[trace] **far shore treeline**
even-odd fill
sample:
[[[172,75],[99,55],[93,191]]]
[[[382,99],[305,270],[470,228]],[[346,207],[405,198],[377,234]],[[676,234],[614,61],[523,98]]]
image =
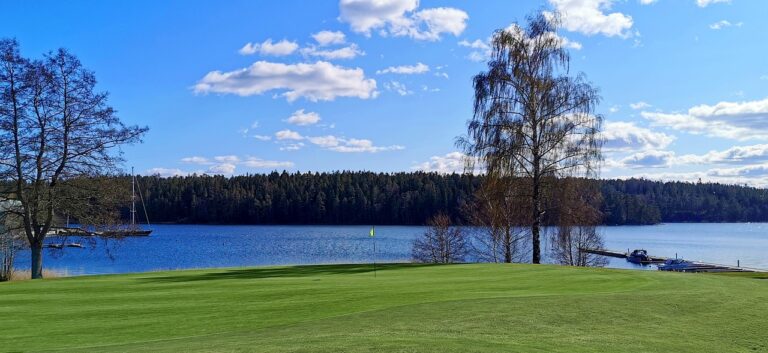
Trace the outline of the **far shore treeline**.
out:
[[[172,177],[146,176],[138,178],[151,223],[227,224],[366,224],[389,225],[423,225],[433,214],[444,213],[460,224],[468,224],[465,217],[467,204],[484,179],[480,176],[415,172],[403,173],[343,172],[321,173],[274,173],[227,177],[202,175]],[[768,222],[768,190],[742,186],[705,183],[665,182],[630,179],[626,180],[596,180],[602,193],[603,225],[639,225],[666,222]]]

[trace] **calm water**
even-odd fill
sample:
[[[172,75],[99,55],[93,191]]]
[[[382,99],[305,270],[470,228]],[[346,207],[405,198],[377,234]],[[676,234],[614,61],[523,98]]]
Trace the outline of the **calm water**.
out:
[[[65,271],[71,275],[137,272],[167,269],[223,267],[266,265],[371,262],[373,242],[368,236],[369,226],[217,226],[195,225],[158,225],[151,227],[154,231],[150,237],[136,237],[118,241],[98,241],[90,245],[78,238],[69,238],[66,242],[82,242],[86,249],[73,248],[45,251],[44,267]],[[628,249],[645,248],[651,255],[672,257],[676,254],[682,258],[724,264],[736,264],[737,259],[744,266],[768,269],[768,223],[749,224],[667,224],[651,226],[619,226],[602,228],[607,249],[624,251]],[[376,228],[376,258],[378,262],[404,262],[410,260],[411,240],[424,231],[423,227],[401,226],[382,226]],[[29,252],[22,252],[17,259],[18,268],[28,268]],[[638,268],[621,259],[613,259],[609,267]]]

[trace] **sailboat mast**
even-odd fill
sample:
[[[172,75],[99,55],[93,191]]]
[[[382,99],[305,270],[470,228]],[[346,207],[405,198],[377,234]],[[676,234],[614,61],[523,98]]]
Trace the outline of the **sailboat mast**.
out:
[[[131,170],[132,182],[132,195],[131,200],[132,198],[131,217],[131,227],[135,227],[136,204],[135,185],[135,178],[134,169],[132,166]]]

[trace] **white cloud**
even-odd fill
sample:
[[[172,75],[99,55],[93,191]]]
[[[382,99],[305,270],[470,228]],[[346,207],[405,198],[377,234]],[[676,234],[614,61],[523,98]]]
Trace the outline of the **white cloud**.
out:
[[[408,89],[405,84],[401,83],[397,81],[391,81],[389,82],[384,84],[385,89],[395,92],[401,96],[404,96],[413,94],[414,92]]]
[[[470,61],[479,62],[488,60],[492,54],[492,37],[490,37],[485,41],[478,39],[473,41],[463,40],[458,42],[458,45],[467,48],[474,49],[467,57]],[[560,47],[577,50],[581,50],[583,46],[578,42],[570,40],[553,32],[547,32],[539,37],[541,38],[554,38]],[[505,28],[505,30],[521,37],[525,35],[525,31],[521,27],[514,23]],[[527,38],[528,42],[533,39]]]
[[[740,27],[744,24],[742,23],[744,22],[732,23],[726,20],[723,20],[716,22],[709,25],[709,28],[714,30],[718,30],[729,27],[733,26]]]
[[[759,164],[733,168],[714,168],[703,171],[689,172],[644,173],[622,176],[618,177],[621,179],[634,178],[643,178],[652,180],[696,182],[700,181],[705,182],[712,182],[726,184],[750,185],[750,186],[763,188],[768,187],[768,164]]]
[[[481,62],[486,60],[487,58],[487,56],[480,52],[476,51],[472,52],[466,57],[471,61],[476,62]]]
[[[417,64],[413,65],[391,66],[385,69],[376,71],[377,74],[385,74],[389,73],[400,74],[419,74],[428,72],[430,70],[429,66],[419,62]]]
[[[650,150],[636,153],[622,159],[618,163],[614,162],[608,162],[608,166],[620,166],[630,168],[662,168],[669,167],[674,159],[675,153],[671,151],[666,151]]]
[[[412,170],[416,170],[428,172],[435,172],[443,174],[447,174],[456,173],[461,174],[465,172],[470,165],[467,163],[470,161],[466,155],[460,152],[452,152],[442,156],[433,156],[426,162],[416,164],[411,167]],[[478,165],[473,165],[473,173],[478,174],[482,172]]]
[[[649,5],[657,2],[659,0],[639,0],[639,3],[642,5]]]
[[[250,168],[263,169],[291,168],[294,166],[294,162],[282,161],[275,161],[265,160],[254,157],[246,157],[245,160],[235,155],[225,155],[210,158],[196,156],[183,158],[181,162],[204,165],[208,165],[207,170],[199,170],[191,172],[173,168],[151,168],[146,171],[145,175],[159,175],[163,177],[180,176],[184,176],[194,174],[225,175],[234,175],[239,165]]]
[[[312,46],[307,48],[302,49],[302,54],[310,56],[314,56],[323,58],[327,60],[350,59],[357,57],[359,55],[365,55],[365,52],[359,49],[357,45],[353,43],[348,46],[336,49],[330,49],[322,50]]]
[[[309,137],[308,139],[310,142],[316,145],[323,147],[333,147],[337,146],[341,144],[340,140],[337,137],[330,135],[326,136]]]
[[[756,165],[752,165],[740,167],[733,168],[711,169],[707,171],[707,175],[711,176],[720,177],[764,177],[768,176],[768,164],[760,164]]]
[[[607,122],[602,133],[604,150],[608,152],[615,151],[649,150],[656,149],[663,149],[669,146],[675,139],[675,137],[661,132],[656,132],[646,128],[639,127],[631,122]]]
[[[353,31],[369,36],[373,30],[377,30],[381,36],[405,36],[420,40],[439,40],[442,34],[460,35],[466,27],[467,13],[459,9],[443,7],[418,10],[419,0],[341,0],[339,4],[340,8],[340,14],[339,19],[344,22],[349,23]]]
[[[310,125],[318,123],[321,119],[318,113],[314,112],[305,112],[303,108],[294,112],[290,117],[285,120],[287,123],[302,126]]]
[[[768,144],[758,144],[749,146],[734,146],[722,151],[711,151],[703,155],[685,155],[678,158],[676,162],[690,164],[745,164],[764,163],[768,162]]]
[[[242,96],[258,95],[268,91],[276,90],[285,91],[281,94],[290,102],[302,97],[311,101],[326,100],[333,100],[337,97],[354,97],[362,99],[376,98],[376,81],[372,79],[366,79],[363,70],[359,68],[352,69],[334,65],[328,62],[320,61],[312,63],[287,64],[258,61],[249,67],[228,72],[212,71],[205,75],[194,87],[195,93],[215,93],[236,94]]]
[[[275,136],[277,140],[302,140],[305,138],[302,136],[297,132],[287,129],[284,130],[282,130],[275,133]]]
[[[729,3],[732,1],[730,0],[696,0],[697,5],[700,7],[706,7],[711,4],[722,3]]]
[[[240,161],[239,157],[238,157],[234,155],[226,155],[222,156],[216,156],[213,158],[216,162],[225,163],[230,163],[234,164],[239,162]]]
[[[312,36],[318,44],[320,46],[325,46],[333,44],[341,44],[345,43],[345,34],[339,31],[331,31],[325,30],[312,34]]]
[[[267,141],[271,140],[271,136],[265,135],[253,135],[254,138],[261,141]]]
[[[714,105],[701,105],[690,108],[687,113],[642,112],[640,115],[659,126],[664,126],[694,134],[703,134],[711,136],[740,140],[759,139],[768,139],[768,98],[762,100],[737,102],[720,102]]]
[[[610,107],[609,110],[610,113],[615,113],[621,110],[621,106],[617,105],[614,105]]]
[[[242,164],[247,167],[251,168],[262,169],[293,168],[295,163],[287,161],[275,161],[265,160],[253,157],[248,157]]]
[[[279,150],[284,151],[295,151],[300,149],[304,147],[305,145],[304,143],[300,142],[296,143],[291,143],[285,144],[279,148]]]
[[[652,107],[653,106],[643,101],[639,101],[639,102],[629,104],[630,108],[634,110],[645,109]]]
[[[220,163],[222,164],[217,164],[210,167],[209,167],[207,172],[208,174],[225,175],[231,175],[235,172],[236,166],[235,164],[229,163]]]
[[[481,40],[477,39],[476,41],[470,42],[466,40],[459,41],[458,44],[465,47],[476,49],[481,49],[486,50],[490,49],[490,46],[485,42]]]
[[[198,164],[203,165],[212,163],[207,159],[208,158],[197,156],[193,156],[191,157],[186,157],[181,159],[182,162],[185,163]]]
[[[633,24],[632,17],[619,12],[607,13],[615,0],[549,0],[550,4],[561,14],[563,27],[569,31],[578,32],[587,35],[601,34],[610,37],[617,36],[625,38],[629,37],[633,34],[630,30]],[[545,12],[545,15],[552,16],[552,12]]]
[[[299,47],[296,42],[290,41],[284,39],[273,44],[272,39],[268,39],[261,43],[252,43],[250,42],[244,45],[238,52],[242,55],[251,55],[257,53],[264,55],[281,56],[289,55],[296,51]]]
[[[370,153],[374,153],[386,151],[401,150],[405,148],[399,145],[385,146],[375,146],[371,140],[350,138],[348,139],[329,135],[327,136],[320,136],[307,138],[309,142],[328,150],[346,153],[360,153],[365,152]]]
[[[151,168],[146,171],[144,175],[157,175],[161,177],[165,177],[182,176],[190,174],[179,169],[163,168]]]
[[[449,75],[447,73],[443,72],[437,72],[433,74],[437,77],[441,77],[447,79],[449,79]]]

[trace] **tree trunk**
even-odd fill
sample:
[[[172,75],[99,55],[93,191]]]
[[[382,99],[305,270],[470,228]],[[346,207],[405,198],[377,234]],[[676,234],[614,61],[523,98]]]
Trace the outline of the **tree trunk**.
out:
[[[512,245],[511,236],[509,227],[505,227],[505,255],[504,253],[505,259],[505,263],[511,263],[512,261],[512,248],[511,250]]]
[[[540,239],[541,214],[540,193],[540,181],[538,176],[534,174],[532,199],[533,207],[533,221],[531,226],[532,240],[532,264],[540,264],[541,260]],[[534,166],[535,172],[537,174],[538,167]]]
[[[42,242],[35,242],[31,244],[31,279],[43,279],[42,271],[43,267],[42,266],[42,252],[43,246]]]

